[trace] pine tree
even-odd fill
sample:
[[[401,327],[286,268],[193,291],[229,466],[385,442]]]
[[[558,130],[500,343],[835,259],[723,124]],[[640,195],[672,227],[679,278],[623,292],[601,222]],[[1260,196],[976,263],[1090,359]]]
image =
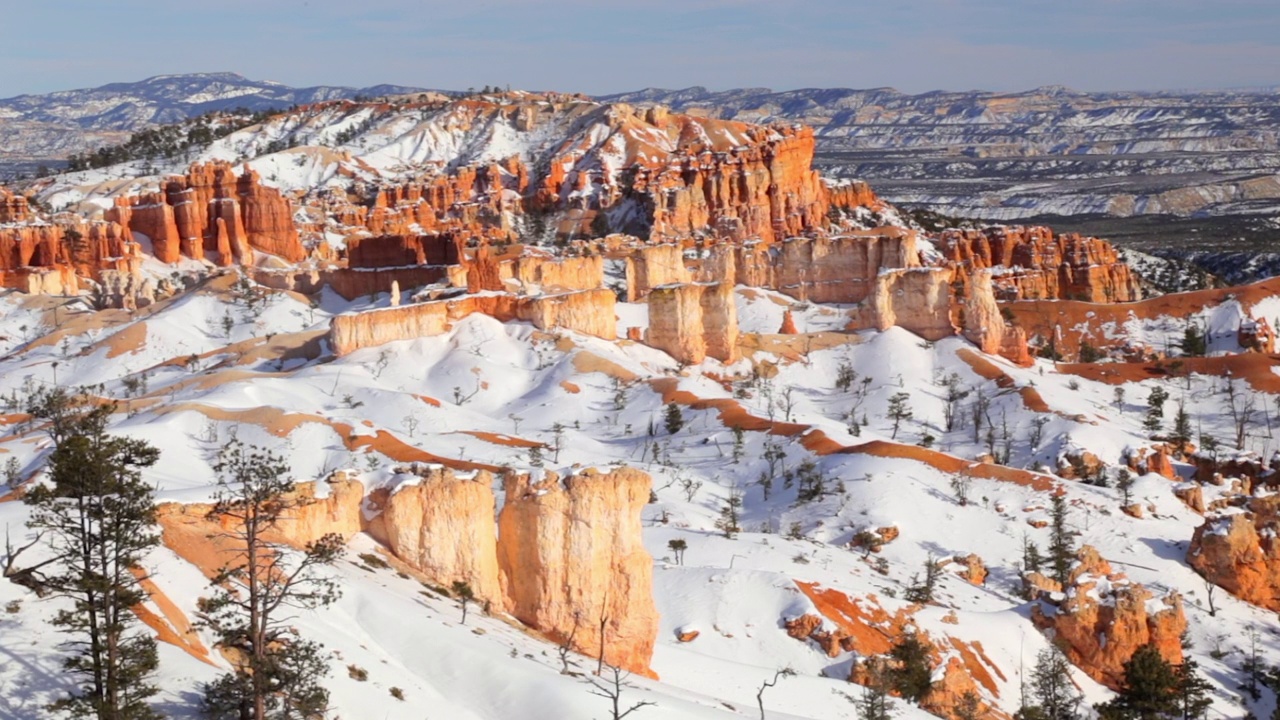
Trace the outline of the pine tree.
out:
[[[931,689],[931,674],[929,648],[914,632],[907,632],[891,648],[889,655],[895,663],[888,670],[888,680],[892,689],[905,699],[919,703]]]
[[[1035,704],[1024,706],[1015,717],[1021,720],[1077,720],[1079,716],[1078,708],[1082,699],[1075,689],[1070,677],[1070,665],[1060,652],[1054,648],[1046,648],[1038,656],[1031,684]]]
[[[911,585],[907,589],[904,596],[909,602],[925,604],[933,602],[937,584],[941,572],[937,562],[932,555],[928,555],[924,565],[924,577],[922,581],[918,574],[913,576]]]
[[[1065,496],[1061,494],[1056,494],[1052,496],[1051,515],[1051,533],[1048,557],[1053,573],[1053,577],[1065,588],[1069,580],[1070,571],[1075,555],[1071,534],[1067,526],[1067,508]]]
[[[741,531],[740,522],[741,510],[743,503],[742,492],[735,487],[731,489],[720,511],[720,516],[715,523],[715,527],[727,538],[732,539]]]
[[[1175,672],[1177,680],[1175,701],[1177,710],[1176,714],[1183,720],[1200,720],[1205,717],[1212,702],[1209,696],[1211,685],[1200,675],[1198,663],[1190,657],[1186,657],[1181,665],[1176,668]]]
[[[911,419],[913,415],[912,411],[908,404],[910,397],[908,393],[900,392],[891,396],[887,413],[888,418],[893,422],[891,438],[896,439],[900,426],[902,421]]]
[[[665,428],[669,434],[673,435],[679,432],[684,426],[684,421],[681,409],[676,403],[668,403],[665,409],[664,418]]]
[[[1186,411],[1184,403],[1180,402],[1175,415],[1173,428],[1169,440],[1180,448],[1185,447],[1185,444],[1190,442],[1192,436],[1191,419],[1189,413]]]
[[[1132,502],[1132,489],[1135,481],[1129,470],[1123,468],[1119,470],[1117,480],[1117,487],[1120,491],[1123,505],[1128,507]]]
[[[321,716],[328,705],[328,692],[322,685],[328,666],[320,644],[300,638],[290,626],[286,610],[322,608],[336,600],[340,593],[336,582],[319,574],[318,569],[337,560],[343,545],[341,537],[332,533],[308,545],[302,553],[295,553],[272,539],[282,522],[308,502],[294,493],[294,483],[282,458],[270,452],[234,442],[225,449],[217,466],[219,481],[214,506],[208,517],[225,529],[213,537],[227,548],[231,558],[212,580],[216,595],[200,604],[206,623],[216,633],[220,647],[238,649],[241,658],[234,670],[204,688],[204,714],[216,720],[288,720]]]
[[[1103,720],[1160,720],[1178,712],[1178,676],[1175,670],[1163,657],[1155,645],[1149,643],[1138,648],[1124,666],[1124,681],[1117,697],[1097,707]]]
[[[889,671],[883,658],[871,658],[866,661],[867,682],[857,703],[857,707],[861,720],[888,720],[894,716],[894,703],[890,696],[891,687],[888,676]]]
[[[152,488],[142,480],[141,470],[157,462],[158,450],[141,440],[110,436],[105,429],[115,406],[93,406],[86,397],[74,398],[62,389],[37,392],[27,410],[35,417],[48,421],[55,446],[48,462],[48,483],[36,484],[23,497],[32,510],[28,525],[45,536],[55,557],[43,567],[53,568],[41,581],[54,595],[74,603],[71,609],[60,610],[51,622],[69,637],[70,654],[63,665],[80,687],[69,696],[53,703],[49,709],[78,718],[106,720],[150,720],[163,717],[146,703],[157,691],[150,681],[158,665],[155,641],[149,634],[136,632],[137,619],[130,608],[146,600],[140,561],[160,541],[155,530],[155,506]]]

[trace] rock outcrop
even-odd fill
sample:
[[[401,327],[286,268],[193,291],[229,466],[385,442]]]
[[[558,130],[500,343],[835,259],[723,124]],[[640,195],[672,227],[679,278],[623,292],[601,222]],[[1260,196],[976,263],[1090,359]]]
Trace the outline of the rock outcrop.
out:
[[[330,320],[329,342],[335,355],[343,356],[356,350],[396,341],[443,334],[458,320],[474,313],[484,314],[505,322],[516,320],[526,321],[543,330],[565,329],[612,340],[617,334],[616,297],[611,290],[598,289],[542,296],[519,296],[504,294],[465,295],[451,299],[431,301],[336,316]]]
[[[31,218],[27,199],[23,196],[14,194],[4,187],[0,187],[0,224],[19,223],[25,223]]]
[[[492,488],[492,477],[482,470],[473,477],[460,477],[448,468],[430,467],[416,470],[420,478],[397,487],[384,502],[380,518],[387,545],[397,557],[431,577],[438,584],[447,589],[455,582],[466,582],[479,600],[500,603],[502,599],[497,561],[497,541],[494,529],[495,498]]]
[[[645,337],[646,344],[666,352],[682,363],[697,364],[709,357],[728,363],[738,358],[737,341],[738,330],[734,292],[730,285],[722,283],[669,285],[653,288],[648,297],[650,324]]]
[[[859,329],[869,326],[882,331],[892,327],[901,327],[927,340],[934,341],[957,334],[951,319],[952,296],[950,285],[953,272],[946,268],[915,268],[907,270],[883,270],[877,275],[873,294],[855,314],[849,329]]]
[[[1277,532],[1280,528],[1280,495],[1250,498],[1243,509],[1233,508],[1210,517],[1195,531],[1187,555],[1187,562],[1210,582],[1246,601],[1273,611],[1280,611],[1280,544],[1277,540]]]
[[[1050,632],[1071,662],[1095,680],[1113,689],[1120,687],[1124,673],[1123,666],[1138,648],[1149,643],[1154,644],[1166,660],[1175,665],[1182,663],[1181,636],[1187,626],[1180,596],[1175,593],[1156,601],[1151,592],[1117,572],[1091,546],[1083,546],[1078,553],[1066,587],[1056,593],[1056,584],[1029,582],[1032,587],[1045,586],[1044,590],[1037,592],[1040,602],[1032,608],[1032,617],[1037,626]]]
[[[652,560],[641,542],[640,511],[648,501],[651,484],[648,474],[622,467],[605,474],[591,470],[561,479],[551,472],[538,477],[510,472],[503,479],[505,501],[499,516],[498,555],[501,581],[510,614],[557,642],[566,642],[592,658],[603,650],[604,661],[630,671],[650,674],[649,664],[657,634],[658,619],[652,591]]]
[[[964,270],[956,276],[961,280],[974,276],[977,270],[998,267],[1010,269],[993,277],[996,297],[1002,300],[1065,299],[1101,303],[1131,302],[1142,298],[1137,279],[1111,244],[1103,240],[1072,234],[1056,235],[1047,227],[1001,227],[979,230],[950,230],[943,233],[937,244],[947,261]]]

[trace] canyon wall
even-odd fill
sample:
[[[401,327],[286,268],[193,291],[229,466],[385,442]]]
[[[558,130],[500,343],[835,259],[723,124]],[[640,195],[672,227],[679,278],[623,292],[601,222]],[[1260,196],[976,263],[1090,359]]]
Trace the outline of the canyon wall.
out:
[[[0,186],[0,224],[17,223],[24,223],[31,219],[27,199],[20,195],[15,195],[6,188]]]
[[[75,222],[55,224],[31,224],[0,227],[0,286],[31,293],[54,294],[73,294],[81,290],[80,278],[100,281],[105,270],[133,274],[138,272],[142,261],[141,247],[133,241],[124,228],[115,223],[87,222],[77,218]]]
[[[499,516],[498,560],[509,613],[555,642],[567,642],[584,654],[595,658],[603,646],[604,661],[627,670],[647,674],[659,623],[652,590],[652,560],[641,542],[640,512],[649,499],[651,481],[647,473],[623,467],[604,474],[590,469],[562,479],[550,472],[538,477],[510,472],[503,479],[505,502]]]
[[[473,478],[461,477],[448,468],[433,467],[421,471],[421,479],[397,486],[384,503],[381,518],[386,544],[396,556],[431,577],[438,585],[448,589],[455,582],[466,582],[479,600],[502,603],[497,560],[497,542],[494,530],[495,497],[492,489],[493,477],[482,470]]]

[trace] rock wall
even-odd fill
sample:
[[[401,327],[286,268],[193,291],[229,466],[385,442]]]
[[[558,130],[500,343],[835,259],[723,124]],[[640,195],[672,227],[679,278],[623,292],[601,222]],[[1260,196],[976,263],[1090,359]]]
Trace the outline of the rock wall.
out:
[[[876,291],[877,278],[881,270],[918,268],[922,265],[915,232],[887,227],[874,233],[834,237],[796,238],[774,245],[750,244],[739,246],[734,253],[734,280],[740,284],[773,289],[802,301],[851,304],[862,302]]]
[[[645,336],[645,343],[667,353],[680,362],[697,365],[709,356],[730,364],[738,358],[737,342],[738,328],[733,288],[726,283],[669,285],[653,288],[648,297],[650,323]]]
[[[460,255],[457,238],[447,234],[404,234],[348,238],[346,245],[349,268],[394,268],[406,266],[427,265],[436,266],[458,264]]]
[[[1280,495],[1250,498],[1242,512],[1234,509],[1228,514],[1209,517],[1194,533],[1187,555],[1187,562],[1209,581],[1248,602],[1273,611],[1280,611],[1280,544],[1277,540],[1277,532],[1280,528]]]
[[[474,478],[459,477],[451,469],[434,467],[421,470],[421,480],[396,487],[385,502],[381,516],[386,544],[397,557],[431,577],[447,590],[455,582],[466,582],[479,599],[502,604],[494,526],[495,498],[492,488],[493,477],[481,470]]]
[[[1137,279],[1111,244],[1103,240],[1072,234],[1056,235],[1047,227],[994,227],[981,230],[948,230],[939,237],[936,245],[950,263],[964,270],[957,279],[968,280],[978,270],[1002,266],[1015,271],[998,273],[993,279],[995,293],[998,300],[1069,299],[1100,303],[1131,302],[1142,298]]]
[[[647,675],[659,623],[652,590],[652,560],[641,542],[640,512],[648,500],[652,481],[646,473],[623,467],[605,474],[590,470],[562,479],[549,472],[539,478],[510,472],[503,479],[505,501],[499,516],[498,562],[509,613],[548,636],[553,642],[568,642],[582,653],[595,658],[603,646],[604,662]]]
[[[677,243],[635,247],[626,258],[626,278],[628,302],[637,302],[648,296],[652,289],[659,286],[691,282],[691,275],[685,265],[683,247]],[[732,277],[726,281],[733,285]]]
[[[1180,596],[1174,593],[1156,602],[1151,592],[1118,573],[1091,546],[1083,546],[1079,551],[1066,589],[1033,573],[1029,582],[1042,589],[1039,595],[1041,602],[1032,607],[1032,618],[1036,625],[1052,633],[1053,637],[1070,660],[1093,679],[1113,689],[1120,688],[1124,675],[1124,665],[1138,648],[1152,642],[1167,661],[1175,665],[1182,663],[1181,637],[1187,626]],[[1065,589],[1065,598],[1057,592]],[[1064,598],[1056,603],[1050,598]]]
[[[869,312],[874,327],[882,331],[892,327],[901,327],[928,340],[934,341],[956,334],[956,329],[951,320],[951,288],[952,270],[944,268],[918,268],[907,270],[883,270],[876,277],[875,290],[860,312],[855,312],[854,328],[858,330],[859,320]]]
[[[541,330],[566,329],[610,340],[615,339],[617,330],[616,297],[612,291],[604,288],[552,295],[527,296],[493,293],[482,295],[467,295],[452,299],[440,300],[335,316],[330,322],[329,341],[334,354],[340,357],[360,349],[395,341],[443,334],[458,320],[473,313],[483,313],[504,322],[515,320],[528,321]]]

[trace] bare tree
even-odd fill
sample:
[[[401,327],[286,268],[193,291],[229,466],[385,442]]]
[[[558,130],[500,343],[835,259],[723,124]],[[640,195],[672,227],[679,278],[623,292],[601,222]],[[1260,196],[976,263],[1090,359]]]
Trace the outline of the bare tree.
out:
[[[628,682],[630,675],[616,666],[608,665],[606,673],[599,673],[600,677],[587,679],[592,688],[591,694],[610,700],[610,720],[622,720],[640,709],[650,706],[656,706],[656,703],[649,701],[641,701],[633,704],[623,710],[621,698],[625,689],[635,687]]]
[[[785,667],[776,671],[772,679],[764,681],[759,688],[756,696],[760,714],[760,720],[766,720],[765,712],[763,702],[763,695],[766,690],[778,684],[783,678],[795,675],[795,671],[789,667]]]

